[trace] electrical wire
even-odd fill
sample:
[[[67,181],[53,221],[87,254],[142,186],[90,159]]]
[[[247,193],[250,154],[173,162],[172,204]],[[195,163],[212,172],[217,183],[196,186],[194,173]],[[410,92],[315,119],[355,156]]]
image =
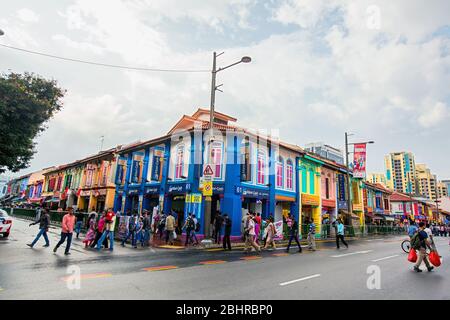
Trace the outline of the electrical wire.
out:
[[[61,60],[74,62],[105,67],[142,71],[161,72],[186,73],[200,73],[211,72],[210,70],[194,69],[173,69],[151,68],[137,67],[118,65],[102,63],[71,58],[63,57],[44,53],[25,49],[11,46],[3,44],[0,44],[0,46],[11,49],[28,53],[47,57]]]

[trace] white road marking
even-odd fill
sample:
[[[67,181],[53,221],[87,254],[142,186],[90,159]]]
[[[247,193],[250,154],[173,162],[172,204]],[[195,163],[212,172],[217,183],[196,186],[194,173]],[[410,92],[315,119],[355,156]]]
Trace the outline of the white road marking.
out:
[[[314,278],[320,277],[322,275],[318,274],[314,274],[314,275],[309,276],[298,279],[293,280],[291,281],[280,283],[280,286],[283,286],[291,284],[302,281],[307,280]]]
[[[338,255],[334,255],[330,257],[337,258],[353,255],[359,254],[363,254],[368,253],[374,251],[372,250],[368,250],[364,251],[360,251],[344,254]]]
[[[398,254],[396,255],[394,255],[381,258],[373,260],[372,261],[372,262],[376,262],[392,258],[399,256]]]

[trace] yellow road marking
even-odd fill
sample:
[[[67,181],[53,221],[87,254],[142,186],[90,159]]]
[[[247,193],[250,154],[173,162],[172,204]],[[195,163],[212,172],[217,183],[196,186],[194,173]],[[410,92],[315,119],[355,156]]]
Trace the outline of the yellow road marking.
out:
[[[239,259],[244,260],[257,260],[263,258],[260,256],[248,256],[246,257],[242,257]]]
[[[271,255],[279,257],[285,256],[288,256],[290,254],[286,253],[276,253]]]
[[[223,251],[223,249],[221,248],[216,248],[212,249],[207,249],[206,251],[210,252],[217,251]]]
[[[111,277],[113,275],[110,273],[94,273],[92,274],[84,274],[80,275],[80,279],[84,280],[91,279],[103,278],[107,277]],[[74,275],[71,276],[63,277],[62,280],[64,281],[73,280]]]
[[[227,262],[223,260],[211,260],[209,261],[204,261],[198,263],[200,264],[207,265],[222,264]]]
[[[143,270],[151,272],[149,271],[158,271],[169,270],[176,269],[179,267],[175,266],[156,266],[158,267],[154,267],[144,268]]]
[[[186,247],[182,246],[176,246],[166,245],[157,246],[160,248],[177,249],[183,249]]]

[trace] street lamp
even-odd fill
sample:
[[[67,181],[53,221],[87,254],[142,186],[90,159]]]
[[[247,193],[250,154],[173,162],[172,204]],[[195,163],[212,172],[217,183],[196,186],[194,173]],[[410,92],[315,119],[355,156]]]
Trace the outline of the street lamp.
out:
[[[225,52],[218,53],[213,52],[213,65],[212,69],[211,92],[210,111],[209,136],[208,141],[210,145],[213,137],[213,128],[215,105],[215,94],[216,90],[222,92],[220,88],[223,84],[216,86],[216,79],[217,73],[224,70],[241,63],[251,63],[251,57],[247,56],[243,56],[240,60],[227,66],[217,69],[217,58]],[[211,215],[212,209],[212,201],[211,197],[206,197],[205,208],[205,220],[204,218],[205,226],[205,238],[209,238],[210,228]],[[211,149],[209,146],[208,155],[208,163],[211,163]]]
[[[355,143],[349,143],[348,141],[348,137],[352,135],[354,135],[353,134],[345,132],[345,143],[346,163],[347,191],[347,200],[348,212],[350,216],[350,222],[353,213],[350,192],[351,194],[350,181],[350,173],[349,160],[349,156],[350,152],[348,151],[348,147],[349,145],[362,144],[374,144],[375,142],[371,140],[372,141],[367,141]]]
[[[227,66],[217,69],[217,63],[216,65],[217,57],[218,57],[224,53],[224,52],[218,54],[214,51],[213,56],[212,81],[211,88],[211,92],[210,113],[210,120],[209,129],[213,128],[214,113],[215,107],[215,94],[216,90],[220,91],[222,91],[218,88],[223,85],[216,86],[216,77],[217,73],[224,70],[241,63],[250,63],[251,61],[251,57],[247,56],[243,56],[240,60]]]

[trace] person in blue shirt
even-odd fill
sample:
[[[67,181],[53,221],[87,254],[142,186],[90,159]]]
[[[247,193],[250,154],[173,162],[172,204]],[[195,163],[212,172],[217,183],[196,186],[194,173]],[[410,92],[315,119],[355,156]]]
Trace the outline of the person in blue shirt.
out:
[[[338,218],[337,223],[337,228],[336,241],[337,249],[340,249],[340,246],[339,241],[341,240],[344,245],[348,248],[348,245],[344,239],[344,226],[340,218],[339,220]]]
[[[414,221],[410,221],[410,225],[408,229],[408,234],[410,238],[411,239],[418,230],[418,228],[415,223]]]

